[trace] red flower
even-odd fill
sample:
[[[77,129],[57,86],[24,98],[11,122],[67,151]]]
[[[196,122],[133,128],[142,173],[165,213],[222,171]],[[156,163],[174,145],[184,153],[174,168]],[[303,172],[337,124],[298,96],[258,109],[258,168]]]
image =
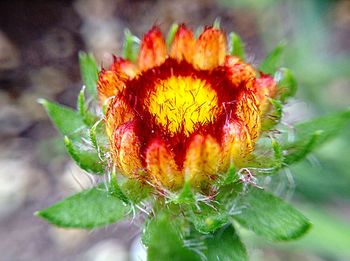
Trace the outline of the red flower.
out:
[[[181,24],[176,33],[173,42],[168,50],[160,30],[155,26],[144,36],[136,65],[122,58],[117,58],[109,70],[102,70],[99,77],[98,88],[100,101],[107,104],[106,122],[113,161],[118,170],[125,176],[147,181],[159,187],[175,190],[181,187],[187,178],[193,186],[205,187],[221,173],[226,173],[231,163],[239,168],[244,166],[253,150],[261,129],[261,118],[269,105],[267,97],[274,95],[276,88],[273,78],[267,75],[259,76],[253,67],[245,63],[237,57],[226,55],[226,36],[221,30],[211,27],[206,28],[197,41],[189,29]]]

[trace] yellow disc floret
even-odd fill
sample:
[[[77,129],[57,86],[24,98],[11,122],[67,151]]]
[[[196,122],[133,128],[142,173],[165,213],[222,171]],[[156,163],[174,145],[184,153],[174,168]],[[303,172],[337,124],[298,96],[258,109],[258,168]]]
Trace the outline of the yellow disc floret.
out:
[[[214,121],[220,110],[216,91],[212,89],[211,85],[203,79],[195,78],[191,76],[172,76],[167,79],[162,80],[155,85],[155,90],[151,92],[148,98],[148,109],[151,114],[155,116],[157,122],[168,130],[171,134],[175,134],[179,132],[184,132],[187,136],[194,131],[197,124],[203,125]]]

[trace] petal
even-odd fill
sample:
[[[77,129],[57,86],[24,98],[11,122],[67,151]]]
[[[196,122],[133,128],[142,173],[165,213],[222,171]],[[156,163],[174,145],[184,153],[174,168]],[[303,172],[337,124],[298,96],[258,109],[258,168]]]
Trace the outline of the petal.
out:
[[[160,187],[164,187],[168,189],[177,189],[181,187],[184,181],[182,173],[178,169],[173,156],[169,151],[163,141],[156,140],[151,143],[147,149],[146,154],[146,160],[147,170],[149,174],[152,181]]]
[[[125,87],[125,83],[128,79],[127,75],[119,71],[106,70],[102,70],[99,75],[97,86],[99,99],[102,104],[109,98],[114,96],[121,92]]]
[[[207,185],[208,181],[214,179],[218,172],[221,160],[221,150],[219,145],[216,140],[209,135],[205,137],[199,134],[194,136],[187,150],[184,165],[184,169],[185,175],[187,175],[192,185],[202,187]]]
[[[261,109],[264,113],[268,108],[269,106],[269,102],[268,100],[269,96],[270,98],[274,97],[277,91],[277,85],[273,78],[271,76],[265,75],[255,80],[256,81],[254,87],[257,99],[261,105]]]
[[[228,122],[224,125],[223,132],[223,139],[222,143],[223,151],[223,161],[221,165],[220,172],[226,172],[232,163],[236,168],[240,168],[244,166],[248,159],[249,154],[253,151],[253,146],[252,141],[244,123],[240,121],[234,120],[235,121]]]
[[[111,67],[111,70],[114,71],[118,72],[122,72],[126,75],[127,75],[129,79],[131,79],[135,77],[138,73],[138,69],[137,66],[130,61],[126,59],[118,57],[114,57],[114,62]]]
[[[174,40],[171,46],[170,51],[170,57],[174,58],[175,59],[179,62],[183,60],[187,61],[188,63],[192,63],[193,59],[193,56],[196,42],[193,34],[192,31],[187,29],[185,25],[180,25],[175,35]]]
[[[143,167],[142,162],[140,156],[141,144],[137,135],[135,131],[135,124],[133,121],[129,121],[114,131],[112,140],[111,141],[111,154],[115,165],[119,170],[122,174],[128,177],[139,177],[141,171]]]
[[[211,27],[206,29],[200,36],[196,44],[194,58],[193,62],[195,67],[199,69],[208,70],[214,68],[219,65],[223,64],[225,60],[226,50],[226,39],[225,35],[221,30]]]
[[[236,117],[242,122],[243,122],[248,132],[253,143],[256,141],[260,134],[261,126],[261,111],[258,100],[256,99],[255,95],[251,92],[243,92],[239,98],[238,101],[236,109]]]
[[[108,136],[111,137],[111,136],[116,129],[123,124],[133,119],[135,117],[134,116],[130,107],[122,100],[118,97],[113,97],[110,102],[107,109],[105,121],[106,121],[106,131]]]
[[[165,41],[158,27],[154,27],[145,35],[141,45],[138,60],[138,65],[140,70],[143,71],[159,65],[165,61],[167,54],[167,50]]]
[[[256,73],[253,67],[248,64],[245,63],[237,57],[231,56],[226,56],[225,62],[224,66],[228,76],[234,86],[243,86],[247,88],[248,89],[252,89],[253,87],[254,81],[256,77]]]

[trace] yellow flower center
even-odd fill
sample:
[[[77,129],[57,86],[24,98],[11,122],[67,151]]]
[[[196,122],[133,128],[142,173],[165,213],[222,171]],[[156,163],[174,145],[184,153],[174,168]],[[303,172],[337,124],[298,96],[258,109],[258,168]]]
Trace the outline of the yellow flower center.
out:
[[[148,108],[151,114],[155,116],[157,122],[168,130],[171,134],[175,134],[179,132],[184,132],[186,136],[193,132],[198,124],[204,124],[214,122],[215,117],[219,112],[218,100],[216,91],[212,89],[211,85],[203,79],[200,79],[189,76],[172,76],[167,79],[161,81],[156,84],[154,92],[151,92],[148,98]]]

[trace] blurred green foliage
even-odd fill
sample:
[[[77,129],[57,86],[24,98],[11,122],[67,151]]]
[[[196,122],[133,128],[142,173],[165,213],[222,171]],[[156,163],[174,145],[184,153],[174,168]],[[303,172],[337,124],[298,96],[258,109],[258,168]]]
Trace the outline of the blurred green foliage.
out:
[[[335,111],[343,110],[350,106],[350,92],[345,90],[350,89],[350,51],[341,48],[340,42],[348,37],[337,34],[335,23],[336,18],[335,9],[342,1],[320,0],[308,0],[302,1],[284,0],[220,0],[221,4],[231,9],[253,12],[257,21],[258,33],[264,45],[266,52],[270,50],[280,42],[287,42],[283,54],[283,65],[289,67],[294,72],[299,86],[297,98],[308,103],[308,113],[320,115]],[[348,124],[339,136],[331,142],[324,145],[306,160],[290,168],[295,184],[294,198],[304,207],[305,213],[311,220],[314,225],[309,234],[298,243],[289,245],[296,251],[301,249],[308,250],[326,260],[346,260],[350,258],[349,248],[350,244],[350,225],[343,213],[350,210],[350,163],[349,159],[350,151],[350,131]],[[345,82],[345,88],[334,88],[339,81]]]

